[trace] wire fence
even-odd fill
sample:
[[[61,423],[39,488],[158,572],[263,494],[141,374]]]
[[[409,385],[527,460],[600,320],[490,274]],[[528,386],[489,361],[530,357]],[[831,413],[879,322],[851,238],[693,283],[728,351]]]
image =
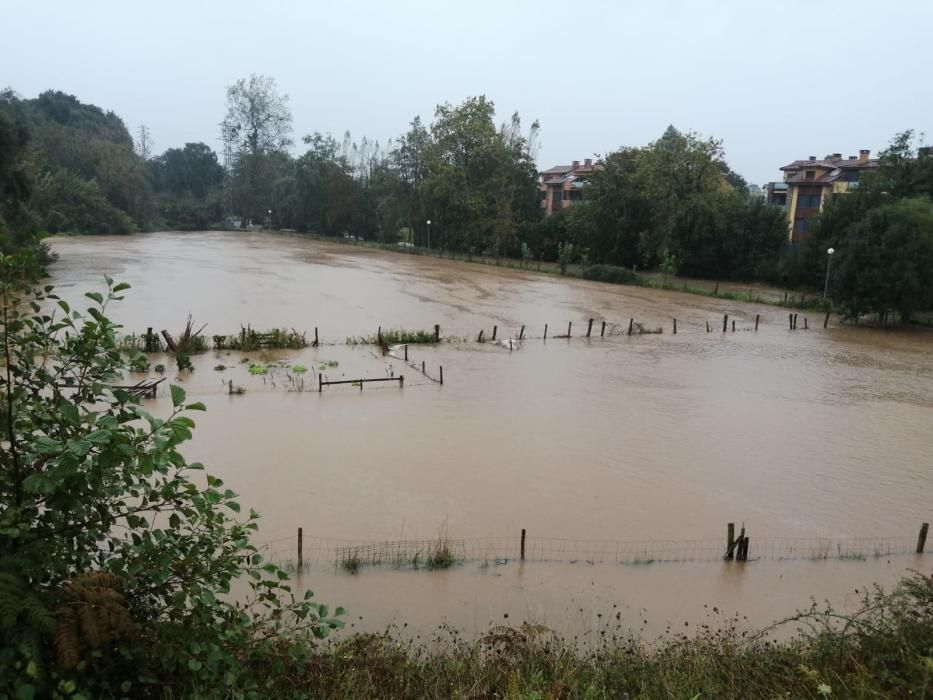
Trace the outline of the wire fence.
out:
[[[628,541],[571,539],[547,537],[526,537],[522,546],[522,537],[501,537],[410,539],[375,541],[359,541],[319,537],[302,537],[299,555],[299,537],[293,536],[265,542],[258,546],[265,559],[290,568],[326,565],[348,568],[385,565],[396,568],[444,566],[456,562],[493,562],[504,563],[524,557],[525,561],[601,564],[642,564],[668,562],[709,562],[722,560],[726,551],[725,537],[687,540],[644,540]],[[748,560],[864,560],[917,552],[917,539],[909,537],[858,538],[750,537]]]

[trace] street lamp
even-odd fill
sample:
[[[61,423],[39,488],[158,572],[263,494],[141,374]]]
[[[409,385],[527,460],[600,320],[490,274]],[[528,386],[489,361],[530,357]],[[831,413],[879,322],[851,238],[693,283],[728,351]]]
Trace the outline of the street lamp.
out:
[[[430,242],[430,231],[431,221],[429,218],[426,222],[427,226],[427,247],[429,251],[431,247]]]
[[[269,222],[269,227],[271,230],[272,226],[272,210],[270,209],[268,210]]]
[[[826,299],[827,296],[832,257],[835,252],[834,248],[831,247],[826,250],[828,256],[827,261],[826,275],[824,287],[823,299]]]

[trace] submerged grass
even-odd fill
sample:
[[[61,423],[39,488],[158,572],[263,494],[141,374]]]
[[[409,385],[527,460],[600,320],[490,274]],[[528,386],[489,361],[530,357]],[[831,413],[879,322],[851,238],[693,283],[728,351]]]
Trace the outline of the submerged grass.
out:
[[[347,337],[346,345],[361,345],[370,344],[374,345],[431,344],[437,342],[435,332],[430,330],[385,329],[379,333],[367,336]]]
[[[476,641],[465,640],[457,631],[442,626],[431,640],[402,640],[397,633],[339,635],[333,642],[309,648],[307,658],[295,659],[282,652],[282,663],[268,670],[268,697],[389,698],[626,698],[630,700],[654,698],[803,698],[808,699],[929,697],[933,689],[933,579],[918,573],[905,579],[890,593],[875,589],[863,593],[859,611],[849,615],[815,605],[758,632],[744,632],[741,617],[724,617],[713,607],[706,623],[694,631],[669,632],[651,644],[623,625],[619,611],[579,638],[563,638],[542,625],[495,626]]]
[[[358,574],[362,566],[389,566],[396,569],[408,568],[417,570],[423,568],[429,570],[447,569],[465,560],[462,554],[458,554],[456,544],[447,537],[446,525],[436,539],[427,542],[411,541],[395,541],[346,547],[338,551],[338,567],[352,574]]]

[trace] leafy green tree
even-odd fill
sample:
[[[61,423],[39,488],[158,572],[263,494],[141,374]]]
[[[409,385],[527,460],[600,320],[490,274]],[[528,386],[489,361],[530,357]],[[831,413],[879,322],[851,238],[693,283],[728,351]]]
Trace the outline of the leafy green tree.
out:
[[[906,322],[916,311],[933,309],[933,204],[927,198],[909,198],[895,201],[871,208],[863,219],[851,225],[837,250],[838,261],[832,277],[831,298],[853,318],[869,313],[884,317],[893,310]]]
[[[116,345],[119,328],[105,314],[128,285],[109,283],[105,294],[91,293],[87,313],[78,313],[50,289],[22,292],[10,281],[11,261],[3,259],[0,295],[0,425],[5,447],[0,453],[0,695],[8,697],[145,697],[186,696],[208,689],[217,694],[255,698],[294,692],[282,673],[310,653],[313,641],[341,625],[325,606],[313,603],[310,594],[296,600],[286,582],[289,575],[263,560],[250,541],[258,526],[254,512],[240,521],[237,496],[197,463],[189,463],[179,451],[196,426],[189,414],[205,409],[200,403],[189,403],[181,387],[171,386],[172,409],[166,418],[151,414],[124,390],[117,389],[128,360]],[[247,583],[248,594],[230,595],[236,581]]]
[[[32,205],[42,213],[41,222],[42,228],[50,233],[123,234],[131,232],[134,228],[133,222],[125,212],[111,204],[96,180],[86,180],[67,169],[60,169],[41,177],[36,184]]]
[[[9,90],[0,91],[0,255],[27,249],[38,253],[41,249],[35,238],[38,226],[36,218],[29,206],[33,183],[26,164],[26,157],[30,137],[24,114],[14,94]]]
[[[34,100],[27,100],[23,102],[33,136],[35,157],[33,165],[35,176],[39,177],[65,170],[86,181],[95,183],[111,206],[122,211],[132,221],[131,228],[148,228],[155,214],[155,202],[144,163],[134,150],[133,140],[122,120],[115,114],[81,102],[75,97],[61,92],[47,91]]]
[[[210,147],[203,143],[186,143],[183,148],[169,148],[161,155],[151,161],[150,168],[158,191],[175,196],[189,196],[199,199],[205,198],[208,193],[222,185],[224,173],[216,154]]]
[[[917,134],[912,130],[907,130],[895,135],[888,147],[879,154],[879,166],[876,173],[872,173],[866,184],[881,190],[896,198],[915,197],[922,196],[933,197],[933,148],[917,143]]]

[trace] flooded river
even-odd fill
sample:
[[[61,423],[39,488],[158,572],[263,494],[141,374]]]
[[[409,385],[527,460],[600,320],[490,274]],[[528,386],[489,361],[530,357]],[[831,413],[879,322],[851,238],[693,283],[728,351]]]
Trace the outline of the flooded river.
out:
[[[265,357],[309,366],[335,361],[329,380],[405,374],[405,386],[328,387],[318,394],[310,372],[304,390],[283,371],[264,377],[250,376],[240,354],[210,352],[196,358],[193,375],[166,374],[208,405],[186,455],[203,462],[264,516],[260,539],[290,555],[298,526],[310,544],[321,538],[363,541],[437,538],[516,538],[523,527],[530,537],[596,541],[724,539],[726,522],[745,523],[754,546],[765,538],[895,538],[914,543],[919,526],[933,515],[933,335],[920,331],[879,331],[809,318],[810,330],[788,331],[786,309],[391,253],[276,234],[206,232],[50,239],[59,257],[50,274],[61,295],[72,301],[102,286],[104,273],[133,287],[111,312],[129,331],[181,330],[189,312],[208,334],[236,334],[242,325],[318,330],[324,345]],[[893,581],[906,567],[931,571],[930,556],[869,556],[867,561],[757,561],[745,565],[703,561],[630,566],[594,561],[517,563],[495,551],[504,562],[467,563],[443,572],[363,569],[357,577],[324,566],[301,578],[325,600],[350,607],[370,630],[398,618],[427,629],[445,619],[471,633],[508,614],[570,631],[621,605],[635,626],[645,607],[652,631],[672,620],[702,619],[704,603],[730,605],[762,623],[806,603],[810,595],[846,604],[854,587]],[[464,341],[410,348],[410,360],[435,376],[443,365],[444,386],[369,346],[347,346],[347,337],[374,334],[377,328],[434,329]],[[474,340],[482,328],[488,339],[495,324],[500,339],[525,331],[526,339],[517,350]],[[647,335],[614,334],[632,319],[665,332]],[[723,313],[736,321],[737,332],[721,333]],[[229,380],[247,389],[244,396],[227,396]],[[588,318],[596,319],[593,339],[582,339]],[[572,321],[572,340],[556,339]],[[612,335],[597,337],[604,319]]]

